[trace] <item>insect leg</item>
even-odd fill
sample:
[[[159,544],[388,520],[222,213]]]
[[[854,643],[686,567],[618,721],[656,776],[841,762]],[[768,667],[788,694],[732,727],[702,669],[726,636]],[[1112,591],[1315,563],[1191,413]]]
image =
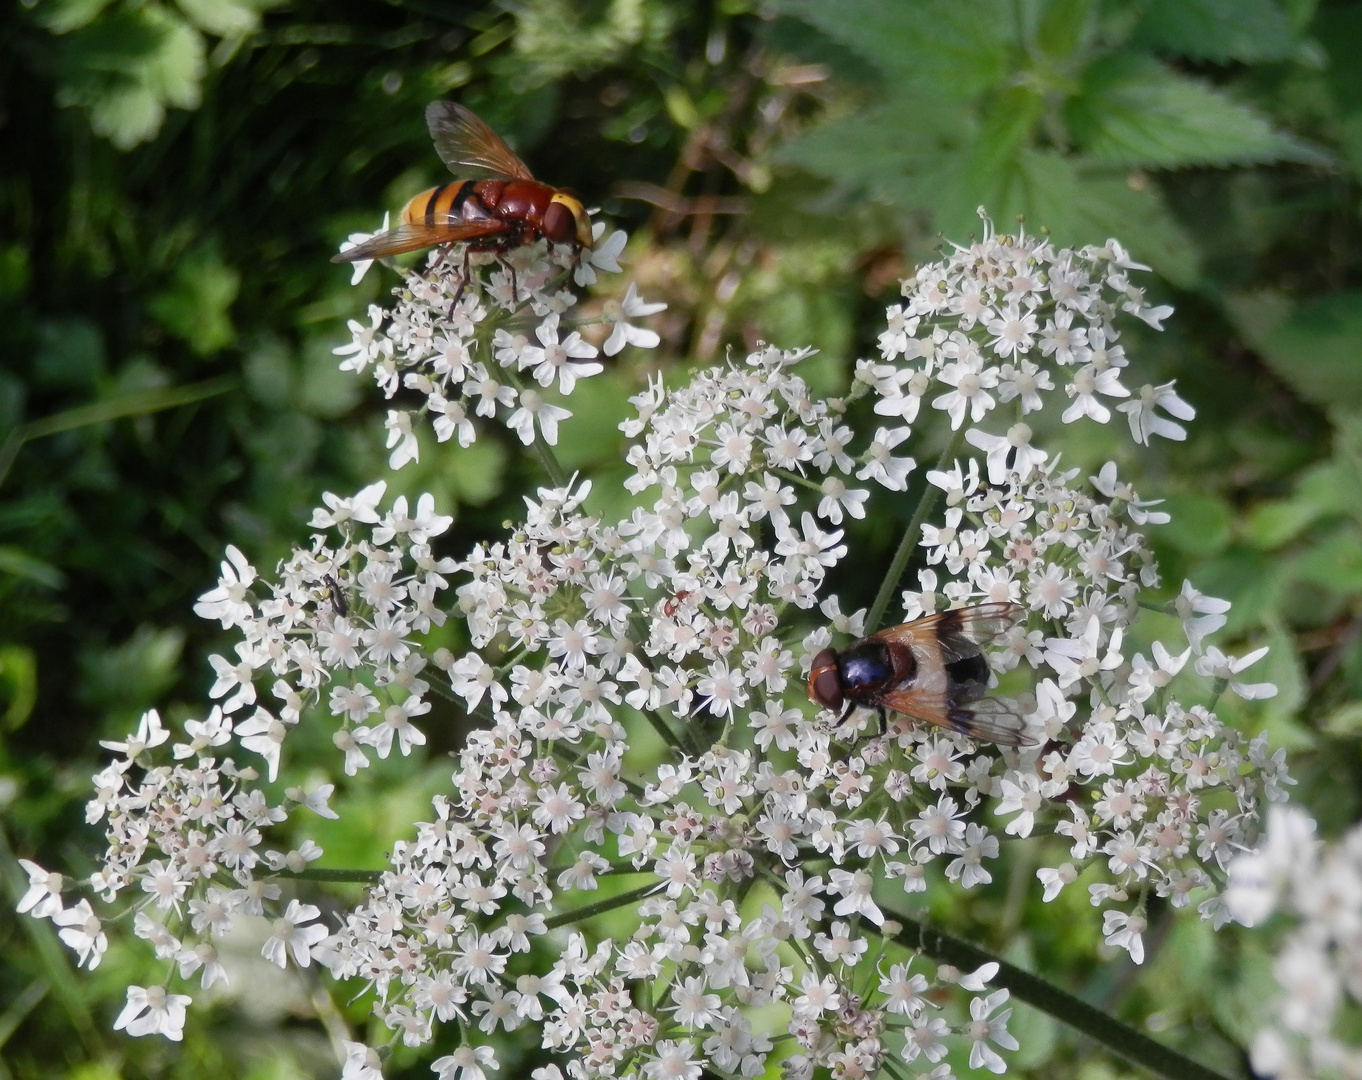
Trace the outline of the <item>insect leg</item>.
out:
[[[879,737],[884,738],[887,734],[887,713],[885,707],[882,705],[877,708],[879,727]]]
[[[456,291],[450,307],[449,316],[452,319],[459,302],[469,282],[469,260],[472,249],[472,244],[465,245],[460,276],[460,283]]]

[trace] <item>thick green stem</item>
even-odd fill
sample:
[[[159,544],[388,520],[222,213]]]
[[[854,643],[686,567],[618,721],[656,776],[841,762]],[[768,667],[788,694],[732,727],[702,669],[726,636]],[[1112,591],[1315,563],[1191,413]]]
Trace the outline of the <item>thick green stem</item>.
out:
[[[997,963],[1000,969],[989,985],[1008,989],[1013,996],[1067,1024],[1131,1063],[1167,1080],[1227,1080],[1224,1076],[1165,1046],[1062,989],[999,958],[972,944],[915,920],[886,909],[885,914],[904,928],[891,936],[895,942],[964,971],[971,971],[987,963]]]
[[[865,626],[865,634],[872,634],[881,626],[886,611],[920,536],[922,525],[933,508],[940,493],[938,488],[928,483],[912,516],[872,605]],[[963,445],[964,424],[953,435],[937,464],[937,470],[947,469]]]
[[[557,914],[544,920],[547,928],[551,929],[568,924],[580,922],[598,915],[641,900],[660,887],[660,882],[653,882],[648,885]]]
[[[568,482],[568,478],[552,449],[545,441],[541,432],[537,431],[531,447],[543,466],[553,484],[557,488],[565,488]]]
[[[55,434],[127,417],[144,415],[193,403],[231,391],[238,386],[239,380],[231,376],[223,376],[198,383],[182,386],[158,388],[134,393],[118,398],[77,407],[14,427],[0,446],[0,484],[4,480],[19,452],[26,443]]]
[[[371,871],[359,870],[315,868],[307,868],[300,871],[282,870],[273,876],[280,878],[375,885],[379,883],[384,872],[376,870]]]

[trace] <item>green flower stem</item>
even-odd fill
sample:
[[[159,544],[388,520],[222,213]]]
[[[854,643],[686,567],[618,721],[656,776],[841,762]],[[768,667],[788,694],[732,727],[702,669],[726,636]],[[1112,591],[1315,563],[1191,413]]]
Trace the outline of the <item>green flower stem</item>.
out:
[[[560,913],[546,919],[545,924],[548,929],[579,922],[618,908],[640,901],[659,888],[661,883],[655,881],[645,886]]]
[[[872,634],[879,628],[914,548],[918,542],[924,521],[933,508],[940,491],[933,485],[928,483],[909,523],[873,603],[865,624],[865,634]],[[936,470],[947,469],[963,444],[965,427],[962,422],[961,428],[955,432],[938,461]]]
[[[535,436],[530,448],[539,460],[554,486],[561,489],[566,487],[568,479],[552,448],[544,439],[542,431],[536,422],[534,426]],[[524,384],[514,371],[506,369],[507,380],[516,388],[518,395],[526,390]]]
[[[194,384],[153,389],[70,409],[14,427],[0,446],[0,484],[4,481],[17,455],[26,443],[55,434],[131,416],[143,415],[196,402],[234,390],[240,383],[234,376],[223,376]]]
[[[276,873],[273,877],[304,880],[375,885],[380,882],[384,871],[374,870],[370,871],[360,870],[315,868],[308,868],[301,871],[283,870]]]
[[[1062,989],[996,957],[972,944],[918,921],[885,909],[885,916],[902,924],[903,929],[890,936],[898,944],[965,971],[971,971],[987,963],[997,963],[1000,969],[989,985],[1008,989],[1013,996],[1077,1030],[1127,1061],[1167,1080],[1228,1080],[1224,1076],[1167,1047]]]
[[[535,438],[531,446],[554,486],[561,489],[567,486],[568,478],[551,447],[544,439],[541,432],[536,425]]]
[[[31,940],[41,970],[38,981],[48,983],[49,991],[65,1013],[89,1059],[98,1060],[109,1052],[86,998],[86,988],[80,983],[71,968],[66,947],[61,943],[51,920],[34,918],[26,914],[18,916],[17,920]],[[0,896],[12,911],[28,888],[27,875],[14,854],[4,830],[0,828]],[[19,1015],[15,1010],[22,1002],[10,1002],[7,1018]],[[31,988],[30,993],[37,994],[36,988]]]

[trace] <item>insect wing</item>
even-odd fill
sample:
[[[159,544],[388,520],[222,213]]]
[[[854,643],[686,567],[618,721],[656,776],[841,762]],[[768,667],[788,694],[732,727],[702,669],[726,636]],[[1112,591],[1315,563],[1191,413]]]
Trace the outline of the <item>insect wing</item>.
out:
[[[947,663],[979,655],[981,648],[1022,621],[1027,613],[1021,605],[1010,603],[991,603],[937,613],[879,631],[875,636],[911,647],[923,648],[934,642],[941,650]]]
[[[946,695],[908,689],[882,694],[880,701],[888,708],[917,720],[983,741],[1010,746],[1034,746],[1033,741],[1024,735],[1025,720],[997,699],[985,698],[966,704],[953,703]]]
[[[476,239],[504,232],[508,227],[506,223],[498,219],[474,221],[456,221],[445,224],[403,224],[373,237],[334,256],[331,261],[339,263],[371,260],[442,244]]]
[[[532,175],[525,165],[496,133],[467,108],[455,102],[434,101],[426,109],[427,123],[438,155],[454,175],[462,178],[481,179],[512,179],[533,180]]]

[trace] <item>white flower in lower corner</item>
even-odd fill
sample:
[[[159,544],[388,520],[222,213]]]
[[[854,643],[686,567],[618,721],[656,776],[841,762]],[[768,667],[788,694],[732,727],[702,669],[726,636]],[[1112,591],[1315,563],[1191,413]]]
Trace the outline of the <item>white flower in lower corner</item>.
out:
[[[694,1059],[695,1047],[691,1040],[663,1040],[656,1045],[657,1058],[645,1063],[643,1067],[644,1074],[651,1080],[699,1080],[702,1071],[701,1062]]]
[[[287,956],[290,951],[296,963],[303,968],[311,965],[311,950],[328,936],[327,928],[319,924],[306,925],[319,917],[321,913],[319,907],[303,904],[295,899],[290,901],[284,916],[274,921],[271,935],[263,945],[261,955],[267,960],[283,968],[287,961]]]
[[[382,225],[376,232],[370,233],[357,232],[350,234],[340,245],[339,252],[343,254],[347,251],[364,243],[389,229],[390,214],[386,211]],[[350,285],[357,285],[365,275],[375,260],[371,259],[355,260],[352,264],[353,270]]]
[[[975,997],[970,1002],[971,1022],[966,1025],[964,1032],[972,1041],[969,1063],[971,1069],[985,1068],[999,1074],[1006,1072],[1006,1063],[987,1043],[992,1041],[1002,1048],[1013,1051],[1019,1049],[1019,1043],[1007,1030],[1006,1025],[1012,1013],[1012,1008],[1005,1009],[996,1016],[990,1016],[994,1009],[1005,1003],[1010,996],[1008,990],[1001,989],[983,998]]]
[[[1157,435],[1175,441],[1184,441],[1187,437],[1185,428],[1175,422],[1157,414],[1155,409],[1160,407],[1173,416],[1185,421],[1195,418],[1195,409],[1179,397],[1174,391],[1174,382],[1156,387],[1146,384],[1135,399],[1117,406],[1117,410],[1126,414],[1133,439],[1141,445],[1148,445],[1151,435]]]
[[[432,1063],[431,1070],[442,1080],[487,1080],[485,1069],[499,1070],[499,1064],[496,1060],[493,1048],[489,1046],[471,1046],[466,1044],[459,1047],[451,1054],[440,1058]]]
[[[347,1055],[343,1067],[341,1080],[383,1080],[380,1057],[377,1051],[363,1043],[348,1041],[341,1041]]]
[[[1142,964],[1144,957],[1142,934],[1147,928],[1147,920],[1141,915],[1128,913],[1116,910],[1107,910],[1104,914],[1103,929],[1105,944],[1126,949],[1134,963]]]
[[[1248,700],[1271,698],[1277,694],[1277,687],[1272,683],[1247,683],[1236,680],[1235,676],[1266,655],[1269,648],[1264,646],[1240,658],[1229,656],[1212,646],[1195,663],[1195,669],[1203,676],[1225,681],[1231,691],[1241,698]]]
[[[627,344],[643,348],[655,348],[661,340],[656,331],[631,325],[627,320],[649,316],[665,310],[667,306],[664,302],[648,303],[638,296],[636,284],[631,283],[623,301],[607,300],[604,307],[604,317],[614,325],[601,351],[608,356],[617,355]]]
[[[17,914],[29,913],[36,918],[45,918],[50,917],[62,911],[63,907],[60,894],[65,885],[64,875],[56,872],[49,872],[39,865],[29,860],[20,859],[19,863],[29,876],[29,886],[16,907]]]
[[[55,913],[52,917],[55,924],[64,928],[58,932],[60,939],[78,954],[78,966],[87,966],[89,970],[95,970],[108,948],[108,941],[100,920],[95,915],[88,900],[82,899],[79,903],[68,909]]]
[[[181,1041],[186,1017],[186,1009],[192,998],[186,995],[170,994],[161,986],[143,987],[134,985],[128,987],[126,1004],[113,1025],[114,1030],[125,1030],[131,1035],[161,1034],[173,1041]]]

